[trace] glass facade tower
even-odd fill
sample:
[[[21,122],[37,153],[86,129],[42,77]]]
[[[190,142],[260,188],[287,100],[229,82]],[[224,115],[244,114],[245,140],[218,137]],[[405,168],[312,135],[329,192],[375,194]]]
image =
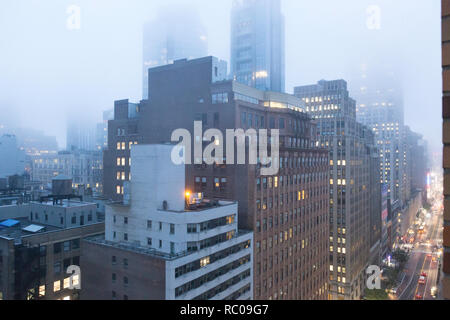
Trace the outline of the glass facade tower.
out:
[[[239,82],[261,90],[268,91],[285,92],[285,51],[284,47],[285,43],[284,17],[281,12],[280,0],[234,0],[231,16],[231,74],[234,79]]]

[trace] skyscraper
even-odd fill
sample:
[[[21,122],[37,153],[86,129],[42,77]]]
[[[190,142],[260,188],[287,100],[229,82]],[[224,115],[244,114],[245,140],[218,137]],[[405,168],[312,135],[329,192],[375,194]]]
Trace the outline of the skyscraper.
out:
[[[80,119],[70,119],[67,126],[67,150],[77,149],[79,150],[92,151],[96,150],[96,143],[97,129],[95,123],[87,123]]]
[[[363,64],[359,73],[354,82],[359,87],[352,90],[358,103],[357,106],[357,120],[370,128],[375,134],[376,143],[380,153],[380,182],[388,185],[388,192],[391,202],[399,201],[401,207],[405,206],[409,197],[409,188],[408,183],[409,179],[407,167],[408,160],[407,157],[404,121],[403,92],[394,72],[389,70],[393,69],[389,67],[384,70],[370,68],[370,64]]]
[[[148,69],[159,66],[168,64],[180,59],[190,59],[199,58],[207,55],[207,34],[205,29],[201,22],[197,12],[190,6],[184,5],[180,6],[161,9],[158,13],[157,18],[152,21],[145,24],[143,32],[143,99],[148,99]]]
[[[108,125],[108,121],[113,119],[114,117],[114,111],[115,110],[111,109],[103,112],[103,121],[99,123],[97,123],[96,128],[96,150],[102,150],[107,147],[108,129],[107,131]]]
[[[284,17],[281,12],[280,0],[234,0],[231,16],[231,76],[237,81],[260,90],[281,92],[285,92],[285,32]]]
[[[314,85],[295,87],[295,95],[303,100],[306,104],[306,110],[318,123],[319,143],[321,147],[328,148],[330,152],[329,167],[330,174],[329,187],[329,213],[330,229],[329,266],[330,276],[329,297],[334,300],[349,300],[358,299],[363,296],[365,285],[365,270],[371,258],[371,249],[379,241],[370,235],[380,237],[378,230],[381,223],[381,204],[371,201],[371,196],[380,191],[379,181],[373,178],[373,166],[378,167],[378,159],[375,146],[373,132],[356,121],[356,101],[349,97],[347,83],[343,80],[327,81],[323,80]],[[376,228],[375,232],[371,232],[372,227]],[[379,221],[375,221],[374,217],[378,217]]]

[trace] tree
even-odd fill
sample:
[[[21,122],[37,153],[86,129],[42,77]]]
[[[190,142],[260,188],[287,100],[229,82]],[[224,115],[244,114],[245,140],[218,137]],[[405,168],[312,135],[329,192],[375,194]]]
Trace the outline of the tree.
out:
[[[372,290],[366,290],[365,293],[365,299],[368,300],[389,300],[388,294],[387,294],[385,290],[381,289],[376,289]]]

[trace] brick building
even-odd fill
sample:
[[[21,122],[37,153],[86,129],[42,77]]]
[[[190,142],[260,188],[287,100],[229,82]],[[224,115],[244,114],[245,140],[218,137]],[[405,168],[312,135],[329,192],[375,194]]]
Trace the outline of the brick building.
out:
[[[107,197],[116,201],[122,201],[125,182],[130,179],[130,147],[136,144],[145,144],[169,142],[174,129],[185,128],[192,134],[193,145],[201,136],[194,136],[194,121],[201,121],[204,130],[216,128],[223,132],[227,129],[280,129],[280,158],[273,160],[281,165],[278,174],[271,176],[261,176],[261,165],[210,165],[202,164],[187,166],[186,181],[187,188],[204,193],[206,197],[239,201],[239,228],[254,231],[254,299],[327,299],[328,293],[328,191],[328,150],[316,146],[317,138],[316,127],[304,110],[302,100],[287,94],[261,91],[226,79],[226,63],[209,56],[202,59],[177,61],[173,64],[149,69],[149,87],[152,93],[149,100],[134,104],[124,100],[115,102],[115,116],[108,126],[108,148],[104,153],[104,190]]]

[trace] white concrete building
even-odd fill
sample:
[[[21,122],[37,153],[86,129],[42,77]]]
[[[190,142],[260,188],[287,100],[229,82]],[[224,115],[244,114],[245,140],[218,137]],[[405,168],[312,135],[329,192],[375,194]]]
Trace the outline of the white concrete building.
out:
[[[202,195],[193,195],[185,189],[185,165],[177,166],[171,162],[172,145],[133,145],[131,153],[132,164],[131,169],[133,179],[124,189],[124,202],[106,206],[105,239],[97,242],[111,250],[114,256],[120,256],[120,251],[132,251],[141,255],[143,261],[135,261],[136,255],[132,256],[135,264],[142,264],[149,255],[153,255],[158,262],[151,262],[156,265],[165,265],[157,270],[148,270],[148,272],[160,272],[164,278],[159,290],[164,292],[147,296],[134,286],[129,299],[156,299],[179,300],[238,299],[252,299],[253,291],[253,232],[238,230],[238,206],[237,202],[217,201],[202,199]],[[138,275],[142,279],[146,275]],[[89,263],[85,268],[89,269]]]

